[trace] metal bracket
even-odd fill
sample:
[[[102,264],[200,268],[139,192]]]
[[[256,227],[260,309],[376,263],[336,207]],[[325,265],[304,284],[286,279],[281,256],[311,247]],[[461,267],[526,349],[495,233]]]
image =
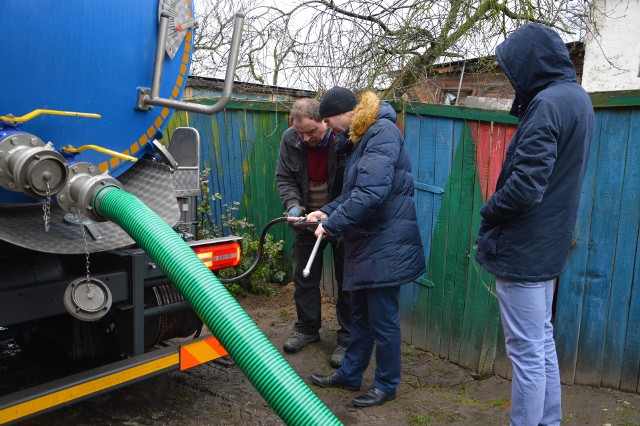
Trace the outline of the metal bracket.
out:
[[[222,94],[218,101],[213,105],[202,105],[190,103],[159,97],[162,75],[163,64],[166,47],[166,40],[169,22],[169,18],[167,14],[162,14],[160,20],[160,28],[158,34],[158,40],[153,74],[152,87],[150,91],[145,88],[139,88],[137,108],[141,110],[150,110],[152,105],[175,109],[176,110],[212,115],[222,110],[230,100],[231,96],[239,52],[242,32],[245,16],[243,13],[236,13],[232,38],[228,62]]]

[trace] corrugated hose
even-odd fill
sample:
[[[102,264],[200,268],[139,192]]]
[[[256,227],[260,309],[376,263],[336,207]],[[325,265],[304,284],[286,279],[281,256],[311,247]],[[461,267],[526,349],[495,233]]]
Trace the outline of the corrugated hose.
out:
[[[249,380],[281,419],[288,425],[338,425],[342,424],[301,379],[217,278],[203,263],[177,233],[135,196],[114,186],[109,186],[101,190],[94,199],[94,207],[101,216],[121,226],[154,261],[174,284],[200,318],[221,343]]]

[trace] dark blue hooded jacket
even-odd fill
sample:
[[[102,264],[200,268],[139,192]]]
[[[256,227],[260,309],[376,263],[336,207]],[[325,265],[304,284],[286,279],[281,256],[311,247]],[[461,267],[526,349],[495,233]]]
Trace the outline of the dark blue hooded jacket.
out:
[[[414,184],[409,156],[401,133],[395,124],[396,114],[391,106],[376,99],[370,110],[360,107],[360,112],[352,118],[351,129],[359,126],[358,117],[369,115],[371,124],[356,145],[346,164],[342,195],[321,209],[330,216],[322,223],[329,236],[343,236],[345,245],[345,259],[343,283],[344,289],[349,291],[380,287],[397,286],[413,281],[425,272],[425,258],[418,227],[414,200]]]
[[[477,259],[484,268],[494,275],[513,280],[530,281],[545,281],[558,277],[564,269],[571,243],[576,221],[578,205],[594,131],[594,112],[589,96],[577,82],[576,74],[565,45],[555,31],[541,24],[529,24],[514,31],[496,50],[496,58],[515,90],[516,96],[511,113],[519,117],[518,128],[509,145],[495,191],[480,211],[482,218],[478,239]]]

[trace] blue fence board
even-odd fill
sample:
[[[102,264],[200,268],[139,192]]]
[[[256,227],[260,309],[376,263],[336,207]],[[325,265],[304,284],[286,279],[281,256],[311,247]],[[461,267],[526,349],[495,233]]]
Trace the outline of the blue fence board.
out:
[[[597,386],[600,385],[603,364],[604,338],[610,292],[610,283],[617,231],[617,218],[619,214],[622,188],[621,183],[621,173],[624,169],[626,144],[613,142],[627,140],[627,135],[621,132],[628,132],[628,114],[623,111],[610,111],[602,116],[601,143],[598,157],[591,160],[597,161],[598,176],[594,194],[595,200],[591,214],[591,227],[589,239],[589,248],[585,280],[585,290],[581,323],[583,328],[580,334],[576,372],[576,382]]]
[[[428,290],[423,285],[416,283],[411,283],[401,287],[400,298],[400,310],[401,326],[403,330],[403,338],[420,347],[425,347],[426,332],[428,328],[426,321],[425,303],[420,303],[428,298]],[[418,117],[410,115],[405,118],[405,130],[404,135],[405,143],[411,159],[419,159],[431,148],[431,144],[427,143],[422,144],[421,123]],[[416,210],[419,217],[426,217],[430,210],[428,195],[416,188],[415,193]],[[426,183],[428,162],[414,161],[412,165],[412,171],[417,188],[422,182]],[[427,219],[419,223],[423,243],[426,251],[431,244],[424,236],[430,236],[430,223]]]
[[[635,252],[638,247],[638,231],[640,227],[640,195],[637,190],[640,186],[640,169],[637,164],[640,157],[640,144],[636,143],[626,144],[625,165],[620,171],[622,187],[620,202],[620,212],[616,236],[614,253],[615,257],[611,277],[611,287],[608,310],[609,314],[606,323],[602,378],[601,385],[617,389],[621,386],[625,344],[625,338],[629,324],[635,318],[629,316],[631,294],[634,283],[628,279],[633,276],[634,264],[629,254]],[[630,135],[637,135],[640,130],[640,114],[626,110],[627,122],[626,130],[619,129],[620,133],[626,132],[627,141]]]
[[[600,145],[597,141],[599,140],[602,120],[602,114],[597,114],[596,119],[594,142],[591,147],[590,158],[581,195],[574,238],[574,244],[569,253],[569,261],[563,274],[558,280],[556,309],[554,319],[554,333],[562,383],[574,383],[576,368],[577,351],[581,325],[583,302],[585,291],[585,278],[589,248],[589,230],[591,226],[591,213],[594,202],[594,195],[597,173],[597,161]]]
[[[640,280],[640,234],[636,234],[636,241],[637,241],[633,275],[631,279],[631,295],[629,311],[629,315],[630,321],[627,330],[624,351],[624,358],[622,368],[622,376],[620,389],[630,391],[640,392],[640,385],[638,381],[640,374]]]

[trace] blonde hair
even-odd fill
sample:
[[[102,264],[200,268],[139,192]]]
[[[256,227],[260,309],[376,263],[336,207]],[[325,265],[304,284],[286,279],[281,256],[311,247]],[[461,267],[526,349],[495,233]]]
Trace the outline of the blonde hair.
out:
[[[370,126],[376,121],[376,117],[380,106],[380,100],[374,92],[370,91],[365,91],[361,96],[360,103],[356,106],[354,115],[351,121],[349,135],[350,139],[353,144],[357,144],[362,138]]]

